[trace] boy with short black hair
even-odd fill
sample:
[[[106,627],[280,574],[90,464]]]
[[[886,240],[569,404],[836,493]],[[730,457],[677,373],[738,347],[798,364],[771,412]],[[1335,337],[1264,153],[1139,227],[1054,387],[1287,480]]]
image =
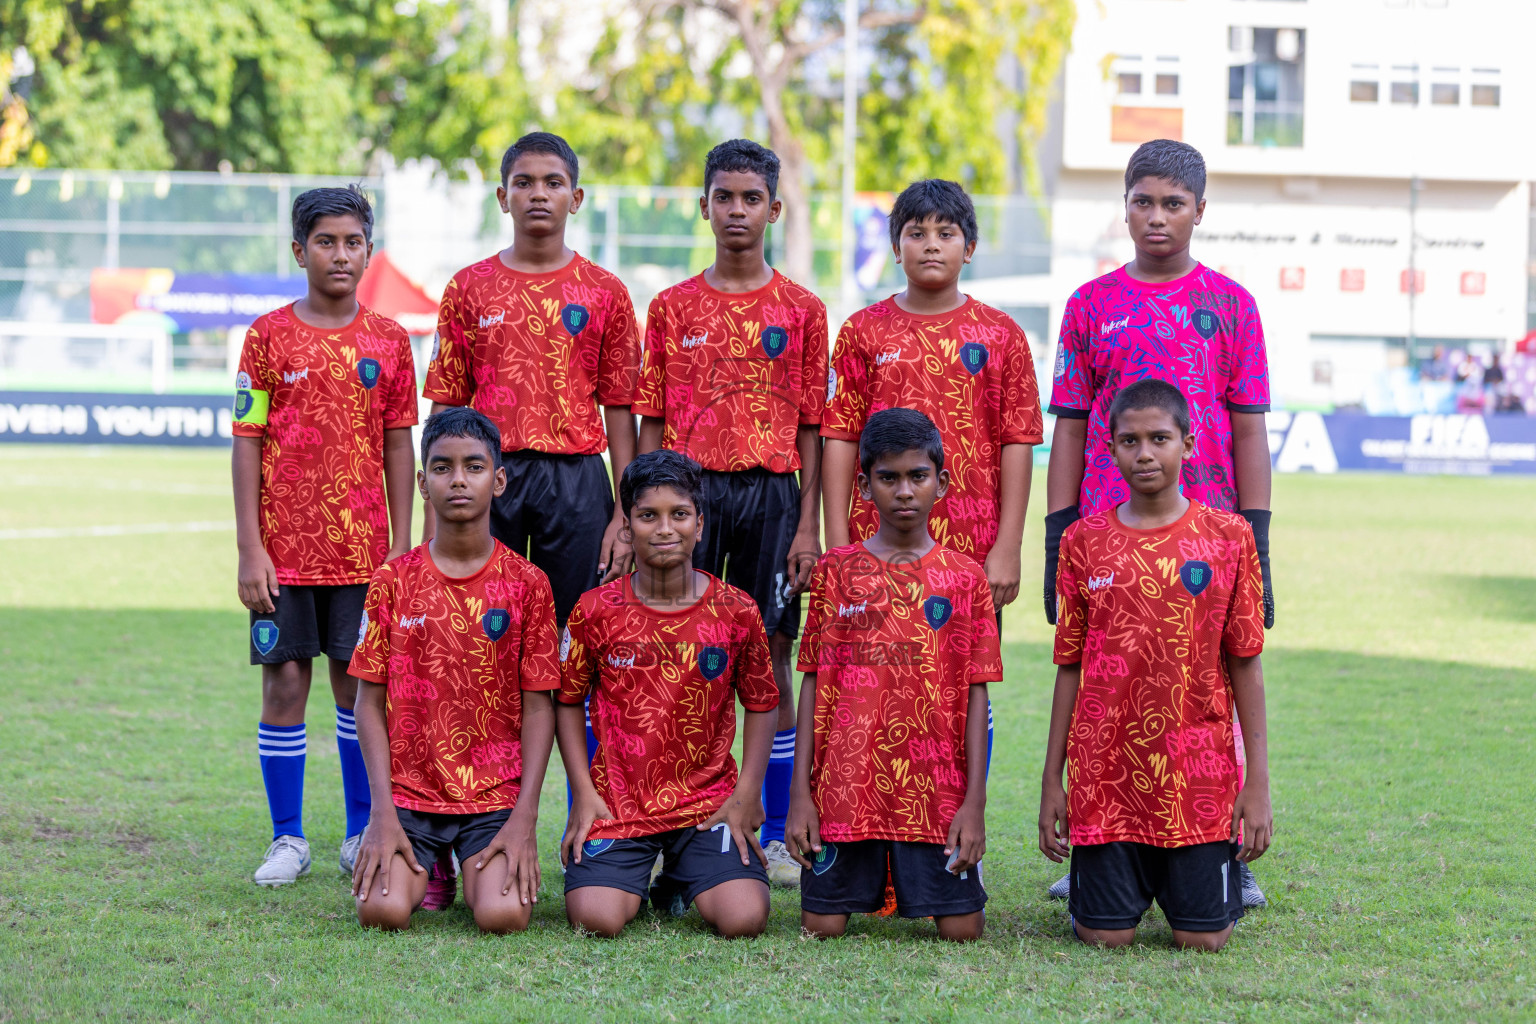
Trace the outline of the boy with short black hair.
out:
[[[258,885],[289,885],[310,870],[309,846],[302,824],[303,786],[307,746],[305,716],[313,658],[328,655],[346,812],[340,867],[349,874],[369,813],[369,787],[352,717],[357,682],[347,675],[369,579],[376,568],[409,548],[413,458],[410,429],[417,421],[414,366],[408,336],[402,326],[360,305],[355,293],[372,251],[373,211],[363,191],[355,187],[310,189],[295,198],[292,208],[294,258],[307,274],[307,295],[257,319],[248,330],[239,361],[233,422],[232,471],[237,534],[239,597],[250,612],[250,660],[262,666],[262,709],[258,733],[259,758],[273,825],[273,839],[253,879]]]
[[[501,933],[526,929],[540,884],[536,828],[539,793],[555,734],[551,693],[559,684],[553,599],[548,580],[538,568],[494,539],[489,528],[491,503],[506,485],[497,430],[484,414],[458,407],[430,416],[423,430],[419,490],[437,514],[434,537],[374,573],[351,667],[359,682],[356,720],[373,790],[373,810],[352,878],[359,923],[389,930],[404,929],[427,895],[427,869],[452,849],[461,863],[466,901],[482,931]]]
[[[885,408],[906,406],[924,413],[938,426],[950,464],[952,486],[935,505],[931,528],[937,542],[979,562],[985,571],[1000,629],[1002,608],[1017,598],[1022,537],[1033,468],[1032,446],[1041,441],[1043,428],[1032,357],[1026,336],[1009,315],[966,296],[959,288],[960,274],[972,258],[980,234],[973,205],[963,188],[953,181],[930,179],[912,183],[898,196],[890,216],[891,244],[908,282],[905,290],[854,314],[841,328],[833,355],[821,432],[825,442],[822,479],[828,549],[873,536],[878,514],[855,489],[859,436],[869,416]]]
[[[921,412],[893,407],[873,414],[860,432],[858,489],[879,512],[879,529],[865,541],[830,550],[817,568],[798,665],[805,674],[801,689],[793,797],[787,834],[790,849],[802,865],[802,927],[819,938],[844,934],[850,914],[880,910],[889,879],[901,917],[934,917],[941,938],[958,941],[975,940],[983,934],[985,899],[979,863],[985,850],[987,683],[1003,679],[998,634],[987,577],[974,561],[935,542],[928,529],[930,511],[950,486],[939,429]]]
[[[1113,458],[1131,493],[1128,501],[1069,525],[1061,541],[1054,659],[1058,667],[1042,787],[1038,845],[1052,862],[1071,857],[1069,909],[1075,934],[1087,943],[1119,947],[1133,942],[1140,918],[1155,898],[1182,948],[1220,950],[1243,913],[1237,867],[1264,854],[1274,830],[1268,788],[1267,729],[1260,655],[1264,641],[1261,571],[1251,529],[1243,518],[1182,495],[1179,485],[1185,461],[1197,445],[1184,395],[1168,382],[1148,378],[1122,388],[1107,412]],[[1246,727],[1247,779],[1240,779],[1233,734],[1233,704]]]
[[[699,465],[676,451],[660,450],[637,456],[627,467],[619,486],[627,542],[633,545],[636,571],[582,595],[561,640],[562,682],[556,716],[560,749],[575,797],[561,846],[568,920],[580,931],[613,937],[638,913],[643,897],[679,916],[695,901],[705,921],[726,937],[754,937],[765,929],[770,900],[762,851],[755,834],[764,818],[760,795],[779,701],[761,618],[750,596],[691,565],[703,521],[697,511],[703,500]],[[738,696],[746,710],[742,771],[731,756]],[[599,742],[589,766],[582,705],[590,694],[590,720]],[[659,853],[663,864],[654,884],[649,880]]]
[[[434,409],[469,405],[486,414],[501,432],[508,485],[493,505],[491,527],[496,538],[540,567],[551,580],[559,623],[564,623],[581,592],[626,570],[628,559],[613,501],[617,482],[634,451],[635,431],[631,410],[640,348],[630,296],[618,278],[565,246],[566,222],[583,204],[577,157],[563,137],[537,131],[520,137],[503,155],[497,198],[516,227],[511,246],[453,275],[441,302],[437,337],[423,392]],[[433,535],[433,516],[427,508],[425,536]],[[609,450],[611,479],[601,457]]]
[[[1265,416],[1271,398],[1262,324],[1252,296],[1234,280],[1194,261],[1189,252],[1193,231],[1205,211],[1206,168],[1199,151],[1181,141],[1155,140],[1138,147],[1124,172],[1126,220],[1137,253],[1133,262],[1078,289],[1065,307],[1057,350],[1050,412],[1056,416],[1048,473],[1044,597],[1047,621],[1055,623],[1057,549],[1064,529],[1079,517],[1101,513],[1126,500],[1129,493],[1112,457],[1106,414],[1122,386],[1154,374],[1170,377],[1189,401],[1195,426],[1194,447],[1180,482],[1183,493],[1209,507],[1241,514],[1253,529],[1264,581],[1265,626],[1274,625],[1268,546],[1271,464]],[[1263,907],[1265,899],[1246,864],[1241,868],[1245,906]],[[1065,897],[1065,878],[1051,888],[1052,896]],[[1239,761],[1244,748],[1238,729]]]
[[[734,138],[708,153],[700,211],[716,237],[715,260],[704,272],[659,293],[650,305],[635,410],[641,417],[639,451],[673,448],[704,467],[701,515],[709,524],[694,552],[694,565],[752,594],[764,619],[781,701],[763,795],[767,816],[761,835],[771,882],[797,886],[801,871],[785,849],[783,839],[795,738],[790,652],[799,627],[801,593],[808,584],[819,553],[820,425],[828,357],[826,307],[813,293],[776,272],[765,260],[764,235],[779,216],[777,155],[752,141]]]

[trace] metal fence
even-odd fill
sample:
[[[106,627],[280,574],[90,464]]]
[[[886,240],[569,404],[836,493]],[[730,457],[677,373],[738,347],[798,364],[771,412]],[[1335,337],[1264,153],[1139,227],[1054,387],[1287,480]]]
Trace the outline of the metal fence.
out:
[[[297,275],[291,251],[290,207],[293,197],[306,188],[357,181],[369,191],[375,206],[375,244],[434,296],[457,269],[510,243],[513,225],[497,204],[494,182],[453,180],[408,166],[375,179],[210,173],[0,170],[0,325],[0,387],[120,387],[134,362],[125,353],[143,352],[133,387],[167,371],[174,390],[226,385],[230,342],[215,331],[175,334],[159,368],[140,338],[125,336],[120,342],[93,330],[26,333],[17,324],[85,325],[91,323],[90,276],[98,268],[167,268],[178,274]],[[642,315],[654,293],[706,267],[713,257],[713,236],[698,214],[698,188],[586,185],[586,205],[570,223],[570,243],[622,277]],[[1031,198],[982,196],[975,198],[981,237],[968,277],[993,278],[1050,271],[1049,205]],[[815,288],[836,312],[841,283],[841,197],[819,193],[812,198]],[[880,255],[875,231],[862,297],[886,294],[900,286],[899,268]],[[1044,329],[1044,309],[1010,309],[1031,333]],[[888,207],[889,196],[861,196],[864,213]],[[778,226],[769,230],[770,259],[783,250]]]

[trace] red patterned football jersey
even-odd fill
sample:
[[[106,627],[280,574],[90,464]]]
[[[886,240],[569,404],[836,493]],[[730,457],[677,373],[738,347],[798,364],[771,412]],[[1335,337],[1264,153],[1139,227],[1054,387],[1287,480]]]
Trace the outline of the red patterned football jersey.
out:
[[[1227,839],[1240,776],[1234,748],[1231,682],[1224,653],[1244,657],[1260,654],[1264,641],[1260,568],[1251,529],[1242,517],[1191,501],[1185,516],[1167,528],[1136,530],[1122,524],[1115,509],[1079,520],[1063,536],[1058,577],[1058,618],[1054,658],[1057,665],[1081,663],[1081,681],[1070,728],[1067,756],[1070,841],[1088,845],[1125,841],[1170,848]]]
[[[414,365],[407,332],[395,322],[362,307],[353,323],[342,329],[315,328],[301,321],[292,304],[259,317],[246,332],[237,375],[233,434],[262,438],[260,521],[263,543],[275,566],[278,582],[287,585],[348,585],[366,583],[389,551],[390,532],[383,476],[383,438],[385,429],[409,427],[418,422]]]
[[[523,771],[521,745],[522,691],[553,691],[559,687],[553,596],[545,573],[497,541],[492,556],[478,572],[467,578],[447,577],[435,566],[426,543],[380,568],[370,584],[357,647],[348,671],[358,678],[385,685],[394,805],[418,812],[472,814],[512,808],[518,799]]]
[[[920,559],[904,564],[885,562],[856,543],[826,553],[816,570],[799,658],[799,670],[816,674],[815,747],[811,783],[823,839],[842,842],[874,839],[942,843],[967,792],[968,776],[965,739],[970,685],[1003,679],[998,634],[990,590],[982,568],[971,559],[938,545]]]
[[[748,594],[711,576],[705,593],[692,607],[674,612],[648,608],[634,596],[629,575],[584,594],[573,611],[561,641],[561,703],[580,704],[590,692],[590,716],[599,747],[591,766],[592,781],[614,817],[595,822],[588,839],[633,838],[698,824],[714,814],[732,793],[737,781],[737,765],[730,752],[736,729],[735,699],[754,712],[772,711],[780,700],[759,608]]]
[[[811,292],[775,271],[770,283],[751,293],[723,293],[708,285],[702,273],[659,293],[650,304],[634,413],[664,419],[663,445],[693,458],[707,469],[727,472],[762,467],[777,473],[798,471],[797,427],[820,424],[828,362],[826,306]]]
[[[578,254],[561,270],[543,274],[525,274],[505,266],[498,253],[455,274],[441,299],[437,337],[423,393],[429,400],[450,405],[471,405],[497,424],[504,452],[531,449],[556,454],[596,454],[606,450],[607,440],[599,406],[629,406],[633,400],[640,347],[631,300],[621,280]]]
[[[982,562],[997,540],[1002,445],[1041,443],[1043,426],[1032,359],[1025,334],[1007,314],[969,298],[961,308],[944,314],[922,315],[903,312],[892,297],[853,314],[841,329],[833,355],[821,432],[824,437],[856,441],[870,415],[888,407],[918,409],[935,422],[941,433],[951,484],[946,496],[935,503],[929,529],[940,544]],[[862,500],[855,487],[850,522],[851,539],[868,539],[879,526],[875,506]]]

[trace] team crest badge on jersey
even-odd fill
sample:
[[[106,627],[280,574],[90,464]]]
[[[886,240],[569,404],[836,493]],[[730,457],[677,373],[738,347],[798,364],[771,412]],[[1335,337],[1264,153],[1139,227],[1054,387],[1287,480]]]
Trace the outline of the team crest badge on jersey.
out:
[[[1193,596],[1199,596],[1209,585],[1212,575],[1211,567],[1205,562],[1198,560],[1189,560],[1184,563],[1179,572],[1180,578],[1187,591]]]
[[[712,681],[720,676],[726,669],[729,658],[727,651],[718,647],[703,647],[700,651],[698,657],[698,664],[701,673],[706,680]]]
[[[487,638],[494,642],[499,641],[507,632],[511,623],[510,615],[507,610],[499,608],[491,608],[482,617],[482,627]]]
[[[252,643],[261,656],[267,656],[277,645],[279,634],[279,629],[273,621],[262,619],[255,622],[251,629]]]
[[[249,389],[241,389],[236,392],[234,406],[235,419],[240,420],[247,416],[251,411],[254,405],[254,397]]]
[[[582,850],[584,856],[591,857],[597,856],[604,852],[613,846],[615,840],[611,838],[598,840],[589,840],[584,842]]]
[[[237,390],[246,390],[252,388],[252,380],[248,373],[241,371],[237,373],[236,386]]]
[[[784,327],[770,325],[764,328],[761,335],[760,340],[763,349],[770,358],[776,358],[784,352],[788,343],[788,332]]]
[[[562,663],[567,662],[572,644],[572,637],[568,626],[563,629],[561,639],[559,651],[559,658]]]
[[[946,625],[952,616],[953,608],[951,601],[944,597],[935,595],[926,599],[923,604],[923,610],[926,621],[936,631]]]
[[[369,617],[366,611],[362,615],[358,632],[357,645],[360,646],[364,643],[366,636],[369,623]]]
[[[824,842],[821,851],[816,854],[812,862],[812,870],[815,875],[822,875],[834,865],[837,855],[837,847],[834,843]]]
[[[359,379],[364,386],[370,390],[375,387],[381,377],[381,367],[379,362],[372,358],[364,358],[357,363],[357,372]]]
[[[838,378],[837,371],[833,368],[829,368],[827,382],[827,404],[831,404],[835,397],[837,389]]]
[[[1192,323],[1196,331],[1203,339],[1208,341],[1216,334],[1219,327],[1219,321],[1217,315],[1209,309],[1195,309],[1191,315]]]
[[[561,323],[570,335],[574,336],[578,334],[586,327],[590,320],[590,313],[585,306],[574,303],[567,303],[560,312]]]
[[[961,364],[966,371],[973,375],[977,374],[987,365],[989,354],[985,346],[976,342],[970,342],[961,346],[958,353]]]

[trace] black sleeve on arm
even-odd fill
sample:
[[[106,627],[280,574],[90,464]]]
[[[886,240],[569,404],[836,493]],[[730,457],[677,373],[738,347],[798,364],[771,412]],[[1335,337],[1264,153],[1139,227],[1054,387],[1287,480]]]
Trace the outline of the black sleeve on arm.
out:
[[[1074,505],[1048,514],[1045,519],[1044,607],[1047,622],[1054,626],[1056,622],[1056,585],[1061,539],[1066,528],[1081,518],[1078,505]]]
[[[1048,406],[1047,413],[1061,418],[1076,419],[1086,419],[1090,418],[1090,410],[1077,409],[1053,404]]]
[[[1239,512],[1250,524],[1254,538],[1261,569],[1263,592],[1264,626],[1267,630],[1274,627],[1274,603],[1269,556],[1269,529],[1272,511],[1265,509],[1246,509]]]

